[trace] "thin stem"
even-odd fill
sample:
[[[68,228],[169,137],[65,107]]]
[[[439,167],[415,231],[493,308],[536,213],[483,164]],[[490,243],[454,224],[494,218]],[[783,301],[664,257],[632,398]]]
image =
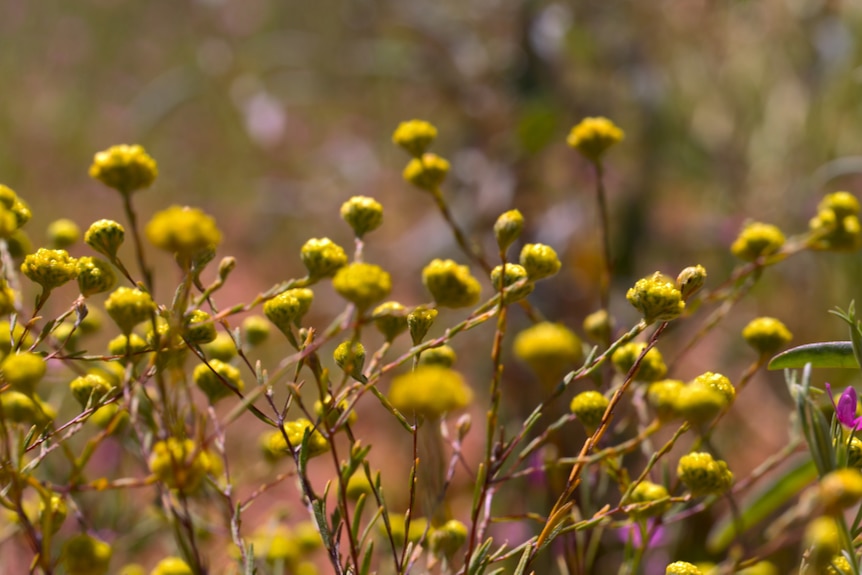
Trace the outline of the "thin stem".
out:
[[[600,288],[600,300],[601,308],[609,312],[610,294],[610,286],[613,266],[611,256],[610,242],[609,221],[605,187],[604,184],[604,170],[603,165],[600,160],[596,160],[593,164],[595,170],[596,182],[596,191],[597,203],[599,211],[599,228],[602,245],[603,261],[603,268],[601,273]]]
[[[138,227],[136,214],[132,206],[130,193],[122,193],[124,211],[129,223],[130,228],[132,232],[133,241],[135,248],[136,258],[144,280],[144,285],[149,293],[153,293],[153,280],[152,273],[146,263],[141,237]]]

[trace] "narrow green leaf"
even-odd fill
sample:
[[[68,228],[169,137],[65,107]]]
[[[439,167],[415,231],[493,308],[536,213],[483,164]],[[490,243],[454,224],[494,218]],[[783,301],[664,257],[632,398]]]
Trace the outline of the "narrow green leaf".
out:
[[[531,546],[526,546],[521,556],[518,565],[512,575],[523,575],[526,568],[529,557],[532,549]]]
[[[823,342],[808,344],[796,347],[779,354],[772,359],[767,367],[771,370],[794,368],[801,368],[808,362],[815,368],[859,368],[859,364],[855,356],[852,341],[837,341],[835,342]]]
[[[788,502],[795,499],[797,495],[817,477],[817,469],[811,460],[805,458],[751,498],[738,506],[740,513],[737,523],[729,512],[714,526],[707,538],[707,549],[712,553],[720,553],[727,549],[735,539],[775,512]]]
[[[362,563],[360,570],[360,575],[368,575],[370,571],[371,563],[372,555],[373,557],[374,543],[372,539],[368,544],[363,556]]]
[[[468,575],[481,575],[486,569],[488,560],[490,547],[494,539],[489,538],[478,547],[471,560],[468,571]]]

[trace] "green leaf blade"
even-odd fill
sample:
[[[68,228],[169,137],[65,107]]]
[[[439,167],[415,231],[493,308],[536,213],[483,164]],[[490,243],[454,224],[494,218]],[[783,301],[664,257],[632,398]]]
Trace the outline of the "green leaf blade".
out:
[[[802,345],[783,352],[774,357],[768,365],[768,369],[773,370],[803,368],[808,362],[815,368],[832,368],[859,369],[859,364],[855,355],[852,341],[835,341],[833,342],[821,342]]]

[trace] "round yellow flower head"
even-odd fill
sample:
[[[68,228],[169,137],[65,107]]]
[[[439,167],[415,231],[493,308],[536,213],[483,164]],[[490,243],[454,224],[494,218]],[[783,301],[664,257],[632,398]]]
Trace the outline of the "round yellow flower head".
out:
[[[465,265],[460,265],[449,259],[445,260],[435,259],[424,268],[422,274],[423,283],[432,296],[438,306],[454,308],[472,306],[478,302],[481,292],[481,287],[478,281],[471,274],[469,268]]]
[[[147,575],[147,572],[145,568],[139,564],[133,564],[128,564],[122,567],[118,573],[118,575]]]
[[[590,314],[584,319],[582,327],[587,336],[592,340],[598,342],[605,342],[610,340],[613,329],[613,318],[608,314],[607,310],[601,309]]]
[[[722,374],[710,372],[706,372],[694,378],[693,383],[705,385],[720,393],[724,398],[727,405],[731,404],[735,398],[735,389],[729,379]]]
[[[824,197],[818,206],[818,214],[809,222],[809,228],[814,233],[809,245],[814,249],[840,251],[854,251],[862,247],[862,228],[859,221],[859,202],[853,195],[847,192],[835,192]]]
[[[403,172],[403,177],[406,181],[423,190],[431,192],[436,192],[445,179],[450,169],[450,165],[448,161],[441,157],[431,153],[425,153],[418,157],[414,158],[408,163]]]
[[[652,276],[638,280],[634,287],[630,288],[626,295],[627,300],[642,314],[647,325],[658,321],[670,321],[680,316],[685,308],[685,304],[682,299],[682,295],[675,282],[656,271]]]
[[[809,563],[815,570],[825,570],[833,558],[841,553],[841,538],[834,518],[827,516],[821,516],[809,522],[805,529],[803,540],[804,547],[809,549],[808,557]]]
[[[768,561],[760,561],[750,566],[737,572],[737,575],[779,575],[779,570],[774,564]]]
[[[51,494],[48,499],[42,498],[39,503],[39,523],[43,525],[49,525],[51,533],[56,533],[61,527],[67,516],[68,510],[67,505],[63,497],[57,494]]]
[[[736,256],[747,261],[753,261],[761,257],[775,254],[781,249],[785,242],[785,236],[777,226],[759,222],[750,222],[745,226],[731,246],[731,252]]]
[[[657,348],[653,347],[644,356],[634,376],[634,380],[650,382],[661,380],[667,373],[667,368],[662,356]],[[626,376],[648,344],[640,342],[631,342],[621,346],[612,354],[611,359],[614,366],[621,375]]]
[[[116,257],[117,251],[124,241],[125,233],[123,226],[115,221],[107,219],[102,219],[91,224],[84,236],[84,242],[97,252],[102,254],[112,259]]]
[[[71,537],[64,543],[61,558],[67,575],[104,575],[108,573],[112,554],[111,546],[107,543],[82,533]]]
[[[90,416],[88,421],[102,429],[107,429],[111,425],[112,433],[125,429],[130,419],[130,415],[128,411],[121,408],[115,403],[110,403],[97,408]]]
[[[666,575],[703,575],[703,572],[693,564],[682,561],[678,561],[668,565],[666,569]]]
[[[583,358],[582,342],[571,330],[560,324],[548,322],[543,322],[534,325],[520,332],[514,340],[514,352],[517,357],[531,366],[540,376],[552,379],[560,377],[567,371],[575,367]]]
[[[606,151],[612,146],[623,140],[625,133],[609,119],[602,117],[587,117],[571,129],[567,139],[568,145],[577,150],[588,159],[594,162],[599,161]]]
[[[542,244],[527,244],[522,249],[520,256],[520,263],[526,271],[531,281],[537,281],[557,274],[562,266],[555,250],[549,246]]]
[[[725,492],[731,485],[733,481],[733,475],[724,461],[714,459],[711,454],[703,452],[696,452],[685,455],[680,459],[677,470],[677,474],[682,482],[691,492],[695,496],[718,494]]]
[[[760,317],[753,320],[743,329],[742,334],[747,343],[756,351],[762,355],[770,355],[775,353],[782,347],[791,341],[792,335],[785,325],[779,320],[771,317]]]
[[[39,284],[47,292],[77,278],[77,261],[64,250],[52,250],[40,248],[37,252],[26,256],[20,268],[23,274],[35,283]]]
[[[278,430],[271,432],[265,436],[265,451],[274,456],[281,456],[289,453],[289,446],[284,436],[286,433],[291,449],[300,451],[305,434],[309,434],[308,444],[309,458],[315,457],[324,453],[329,449],[329,444],[324,436],[314,427],[313,423],[303,417],[296,420],[285,422],[283,426],[284,434]]]
[[[92,399],[94,405],[96,405],[114,390],[114,385],[101,375],[93,373],[77,377],[71,381],[69,385],[72,395],[79,403],[85,409]]]
[[[314,295],[310,289],[300,288],[287,290],[264,303],[263,311],[266,317],[284,333],[290,332],[292,325],[297,325],[310,308]]]
[[[124,335],[128,335],[136,325],[151,318],[156,310],[156,305],[149,294],[137,289],[126,287],[119,287],[108,298],[105,303],[105,307],[108,314],[118,326]]]
[[[6,239],[10,255],[16,259],[22,258],[26,255],[33,252],[33,246],[31,241],[25,231],[21,229],[16,229],[12,234],[6,237]]]
[[[416,158],[422,156],[437,136],[437,129],[430,122],[414,119],[413,120],[401,122],[393,133],[392,142],[405,150],[412,156]]]
[[[850,563],[844,555],[837,555],[831,559],[831,564],[826,567],[825,575],[844,575],[852,573],[852,567]]]
[[[527,271],[520,265],[507,263],[505,267],[505,277],[502,282],[504,287],[507,288],[522,280],[526,280],[528,276]],[[504,301],[507,304],[513,303],[526,297],[534,290],[534,284],[531,282],[527,282],[518,289],[507,291]],[[495,291],[499,291],[503,265],[498,265],[491,272],[491,281]]]
[[[32,214],[28,205],[22,200],[18,196],[15,192],[6,186],[0,184],[0,214],[2,214],[2,225],[0,225],[3,237],[9,237],[19,228],[23,226],[32,218]]]
[[[312,521],[304,521],[294,526],[294,537],[299,547],[301,552],[307,554],[315,551],[323,546],[323,541],[317,526]]]
[[[7,390],[0,394],[0,408],[6,421],[31,425],[40,421],[41,418],[40,409],[33,397],[17,391],[11,390]]]
[[[17,294],[8,284],[5,279],[0,278],[0,315],[4,316],[10,314],[15,311],[15,305],[17,298]]]
[[[337,346],[333,354],[334,359],[339,368],[347,374],[357,379],[361,379],[366,357],[365,349],[361,342],[355,341],[345,341]]]
[[[230,396],[234,393],[230,386],[240,391],[244,391],[244,384],[239,369],[231,365],[215,359],[209,361],[209,366],[202,364],[197,365],[193,372],[193,379],[196,385],[202,390],[212,404],[220,400]]]
[[[706,269],[700,265],[685,267],[677,276],[677,286],[681,293],[684,300],[688,300],[693,295],[702,288],[706,280],[707,274]]]
[[[37,354],[29,352],[20,352],[6,357],[0,365],[0,371],[5,382],[9,383],[12,389],[30,395],[34,392],[36,386],[46,373],[46,363],[44,358]]]
[[[237,350],[232,337],[228,333],[220,332],[212,342],[203,345],[202,348],[208,359],[218,359],[224,362],[228,362],[237,356]]]
[[[426,350],[421,353],[419,361],[420,365],[436,365],[449,368],[452,367],[457,358],[457,354],[451,346],[447,345],[441,345]]]
[[[383,218],[383,206],[373,198],[362,196],[354,196],[341,205],[340,212],[342,218],[353,230],[355,235],[360,238],[367,233],[376,229],[382,224]]]
[[[680,413],[677,408],[677,401],[678,397],[685,385],[683,381],[677,380],[667,379],[651,383],[647,389],[647,400],[649,404],[656,412],[656,414],[661,421],[668,421],[679,417]]]
[[[157,480],[172,488],[188,493],[194,492],[201,484],[204,478],[212,467],[209,455],[197,446],[193,440],[189,439],[182,440],[172,437],[164,441],[156,442],[153,446],[149,462],[150,469]]]
[[[216,338],[217,334],[215,325],[212,321],[212,316],[203,310],[197,309],[188,314],[185,318],[185,324],[184,337],[189,343],[199,345],[211,342]]]
[[[429,536],[430,550],[436,555],[451,558],[465,544],[468,537],[468,531],[466,526],[460,521],[452,519],[431,532]]]
[[[182,559],[178,557],[168,557],[159,562],[150,573],[150,575],[193,575],[193,571],[189,565]]]
[[[149,344],[141,337],[136,334],[132,333],[128,335],[120,335],[112,339],[108,343],[107,348],[110,355],[119,357],[132,356],[139,356],[150,349]]]
[[[699,425],[708,423],[729,405],[727,398],[718,390],[709,385],[695,380],[679,390],[675,402],[675,411],[692,424]]]
[[[12,341],[17,342],[21,339],[24,334],[24,329],[20,322],[16,322],[14,329],[11,328],[11,324],[7,319],[0,321],[0,355],[8,355],[12,349]],[[29,331],[23,341],[21,348],[26,348],[32,347],[33,341]]]
[[[100,181],[107,186],[126,194],[148,187],[152,184],[158,174],[157,164],[140,145],[116,145],[96,153],[89,171],[91,177]]]
[[[113,269],[109,263],[96,257],[83,256],[77,260],[77,280],[80,293],[85,297],[111,290],[117,284],[117,277]]]
[[[73,220],[62,218],[52,222],[47,229],[48,240],[52,248],[59,249],[65,249],[75,244],[80,239],[80,228]]]
[[[833,212],[837,218],[841,218],[852,215],[858,215],[860,211],[860,204],[857,198],[852,194],[846,191],[838,191],[825,196],[818,205],[818,211],[829,210]]]
[[[519,238],[523,230],[524,224],[524,220],[523,216],[519,210],[515,209],[503,213],[499,216],[494,225],[494,233],[499,249],[504,252]]]
[[[376,327],[388,342],[392,341],[400,334],[407,330],[408,326],[407,317],[408,313],[405,307],[401,304],[394,301],[390,301],[379,305],[372,311],[372,318]]]
[[[202,252],[213,249],[221,243],[222,235],[213,218],[197,208],[174,205],[155,214],[148,223],[145,230],[146,236],[154,246],[170,253],[184,260],[190,260]]]
[[[851,468],[842,468],[830,472],[821,479],[818,486],[819,498],[826,513],[837,514],[843,510],[856,504],[862,499],[862,473],[859,469]]]
[[[270,328],[269,324],[265,318],[258,315],[253,315],[245,318],[242,323],[242,333],[244,334],[245,340],[252,347],[258,346],[265,342],[268,338],[270,333]]]
[[[377,265],[365,263],[354,262],[338,270],[332,280],[333,287],[337,293],[347,300],[355,304],[360,310],[364,310],[383,299],[390,293],[392,285],[390,274]]]
[[[433,324],[438,314],[438,310],[431,308],[430,310],[420,306],[411,311],[407,316],[407,323],[413,345],[418,345],[424,338],[430,328]]]
[[[412,517],[410,523],[409,532],[406,532],[406,519],[404,515],[392,513],[389,516],[391,534],[397,548],[403,547],[406,538],[406,540],[415,544],[419,542],[428,527],[428,519],[421,517]],[[382,536],[387,537],[384,521],[378,521],[378,527]]]
[[[646,481],[641,481],[632,491],[629,502],[633,504],[642,504],[629,512],[631,516],[638,519],[659,516],[665,513],[671,506],[667,489],[662,485]]]
[[[286,525],[277,525],[257,530],[253,537],[255,555],[264,557],[269,564],[280,562],[284,565],[295,566],[301,555],[301,550],[294,534]]]
[[[575,396],[570,403],[570,411],[575,414],[589,433],[595,431],[599,426],[610,402],[604,395],[596,391],[591,390],[582,392]]]
[[[307,270],[310,278],[316,280],[327,277],[332,277],[337,271],[348,263],[348,258],[343,248],[333,242],[328,238],[311,238],[301,247],[301,259]]]
[[[365,473],[360,470],[353,474],[348,481],[346,488],[346,494],[349,500],[356,501],[362,495],[370,496],[373,492],[372,486]]]
[[[395,408],[407,414],[414,413],[418,416],[428,419],[436,419],[447,413],[466,407],[472,399],[472,391],[458,372],[441,366],[418,366],[414,371],[394,378],[389,394],[390,401]]]

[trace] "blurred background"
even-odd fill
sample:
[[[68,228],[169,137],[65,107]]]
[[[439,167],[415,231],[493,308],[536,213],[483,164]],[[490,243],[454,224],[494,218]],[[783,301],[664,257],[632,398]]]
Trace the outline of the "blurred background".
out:
[[[454,164],[444,192],[462,228],[493,254],[491,226],[500,213],[517,206],[527,219],[524,241],[549,243],[562,256],[563,272],[537,289],[531,301],[545,314],[579,331],[583,318],[598,307],[599,245],[591,167],[564,143],[568,130],[584,116],[607,115],[626,131],[625,141],[610,152],[606,162],[616,289],[610,306],[621,327],[637,321],[623,294],[636,279],[658,270],[673,276],[686,265],[703,263],[717,286],[737,263],[727,249],[747,218],[777,224],[788,236],[805,230],[823,193],[845,189],[862,196],[862,4],[837,0],[683,1],[419,0],[202,0],[185,2],[114,0],[0,0],[0,180],[32,205],[34,217],[27,227],[35,245],[43,244],[46,225],[65,216],[85,227],[98,218],[123,219],[119,198],[86,175],[94,153],[116,143],[141,143],[159,163],[160,175],[154,187],[134,197],[141,219],[173,203],[197,206],[214,215],[226,237],[218,255],[235,255],[240,263],[219,301],[247,301],[277,282],[303,275],[298,249],[307,238],[327,236],[349,249],[352,234],[338,216],[338,206],[352,195],[371,195],[384,204],[385,225],[367,238],[366,260],[383,264],[395,276],[393,296],[409,306],[427,301],[418,274],[436,256],[465,261],[430,199],[400,179],[408,157],[390,143],[398,122],[416,117],[434,122],[441,134],[432,149]],[[774,315],[789,325],[797,343],[846,337],[846,328],[826,311],[858,297],[862,270],[858,254],[805,253],[767,271],[750,297],[670,375],[685,380],[710,369],[735,377],[752,358],[737,334],[756,315]],[[724,439],[743,470],[785,442],[789,399],[780,374],[760,374],[733,413],[740,436]],[[477,382],[488,375],[489,361],[470,361],[470,351],[487,352],[490,330],[464,337],[459,367]],[[513,361],[507,375],[513,415],[518,404],[535,396],[533,376]],[[324,326],[343,305],[322,286],[310,322]],[[669,359],[694,328],[671,332],[662,348]],[[512,313],[513,330],[529,324],[519,309]],[[442,313],[437,332],[464,314]],[[163,279],[156,290],[164,300],[174,287]],[[745,433],[747,450],[732,450]]]

